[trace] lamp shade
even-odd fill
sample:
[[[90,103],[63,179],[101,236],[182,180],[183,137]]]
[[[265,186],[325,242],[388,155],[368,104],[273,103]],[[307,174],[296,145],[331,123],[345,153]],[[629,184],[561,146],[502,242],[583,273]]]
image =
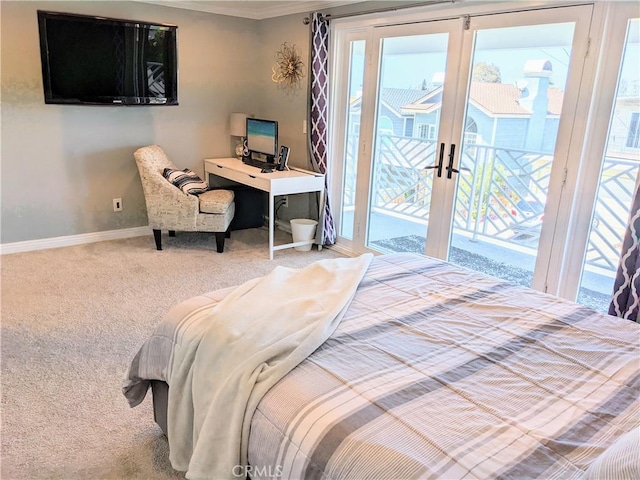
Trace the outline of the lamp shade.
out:
[[[233,136],[242,137],[246,136],[246,118],[250,116],[250,115],[242,113],[231,113],[230,118],[230,135]]]

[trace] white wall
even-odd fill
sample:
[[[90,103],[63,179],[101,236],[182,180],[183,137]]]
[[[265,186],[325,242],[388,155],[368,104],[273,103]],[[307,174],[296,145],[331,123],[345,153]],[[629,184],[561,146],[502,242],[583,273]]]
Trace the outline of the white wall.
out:
[[[260,79],[254,68],[260,61],[258,21],[130,2],[97,1],[93,2],[54,2],[11,1],[1,3],[1,99],[2,103],[1,188],[2,226],[0,244],[148,225],[139,176],[132,155],[139,146],[156,143],[162,146],[176,165],[203,173],[202,158],[230,155],[233,144],[229,132],[229,112],[247,110],[260,102]],[[179,107],[128,107],[44,105],[37,20],[38,9],[178,24],[179,90]],[[111,210],[114,197],[122,197],[124,210],[118,214]]]

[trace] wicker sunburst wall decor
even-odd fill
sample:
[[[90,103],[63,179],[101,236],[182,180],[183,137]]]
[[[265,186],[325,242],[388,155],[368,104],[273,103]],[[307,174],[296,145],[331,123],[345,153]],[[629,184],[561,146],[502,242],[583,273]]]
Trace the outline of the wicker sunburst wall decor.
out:
[[[276,62],[272,69],[272,80],[277,84],[278,88],[283,90],[288,94],[297,92],[302,86],[302,80],[305,76],[304,65],[297,50],[295,45],[290,45],[285,42],[275,54]]]

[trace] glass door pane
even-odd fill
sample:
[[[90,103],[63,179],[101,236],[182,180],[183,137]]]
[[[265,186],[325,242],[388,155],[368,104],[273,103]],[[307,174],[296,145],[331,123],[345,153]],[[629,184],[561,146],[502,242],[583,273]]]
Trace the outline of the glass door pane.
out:
[[[472,67],[466,102],[463,137],[459,156],[454,216],[449,256],[451,262],[490,274],[526,286],[531,286],[536,262],[547,197],[571,56],[575,26],[575,22],[563,22],[476,30],[471,63]]]
[[[339,226],[339,235],[349,240],[353,239],[354,215],[356,200],[356,178],[358,162],[358,150],[360,139],[360,131],[365,51],[365,40],[350,41],[350,53],[348,71],[348,99],[346,103],[346,126],[344,148],[344,166],[342,174],[342,197]]]
[[[623,240],[630,212],[635,185],[638,180],[640,165],[640,73],[638,69],[638,58],[640,58],[640,19],[628,20],[627,33],[609,127],[609,131],[597,191],[597,199],[591,224],[578,297],[578,302],[607,313],[619,260]]]
[[[437,163],[440,117],[444,79],[447,63],[448,33],[434,33],[381,39],[381,49],[372,155],[371,178],[368,214],[366,247],[383,252],[411,252],[424,253],[435,170],[433,166]]]

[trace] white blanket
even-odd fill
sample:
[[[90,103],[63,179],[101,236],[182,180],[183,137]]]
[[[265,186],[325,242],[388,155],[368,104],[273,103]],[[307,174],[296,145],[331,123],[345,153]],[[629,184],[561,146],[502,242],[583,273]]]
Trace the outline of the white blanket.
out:
[[[371,253],[360,257],[320,260],[301,270],[278,267],[268,275],[241,285],[210,311],[194,316],[188,340],[183,339],[175,351],[169,376],[168,431],[171,464],[178,470],[187,471],[187,479],[210,478],[214,479],[237,478],[247,461],[247,444],[250,422],[256,407],[263,395],[279,380],[321,345],[337,327],[372,259]]]

